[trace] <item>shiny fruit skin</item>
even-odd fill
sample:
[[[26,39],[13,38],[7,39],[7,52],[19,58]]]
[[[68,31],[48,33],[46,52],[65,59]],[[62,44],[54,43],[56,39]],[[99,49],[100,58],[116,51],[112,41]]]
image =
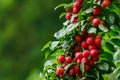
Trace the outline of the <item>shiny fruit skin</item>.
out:
[[[81,9],[78,9],[74,7],[73,10],[73,11],[74,14],[78,14],[80,10]]]
[[[88,45],[89,44],[90,45],[94,44],[94,39],[92,37],[88,37],[86,41]]]
[[[90,63],[89,62],[88,58],[85,57],[81,59],[81,62],[84,62],[86,64]]]
[[[98,56],[98,51],[94,49],[95,50],[91,50],[90,53],[91,56],[94,57]]]
[[[75,74],[78,74],[80,71],[80,69],[77,65],[74,69]]]
[[[59,56],[58,59],[59,62],[63,63],[65,61],[65,57],[63,56]]]
[[[96,18],[94,18],[92,22],[92,23],[95,27],[99,25],[100,23],[100,19]]]
[[[89,45],[88,48],[90,50],[96,49],[96,46],[94,45]]]
[[[67,13],[66,15],[66,19],[69,20],[71,19],[72,14],[71,13]]]
[[[70,57],[66,57],[65,59],[66,63],[71,63],[72,62],[72,58]]]
[[[74,8],[79,9],[80,9],[81,4],[79,2],[75,2],[74,4]]]
[[[86,41],[84,41],[81,43],[81,47],[85,49],[89,46],[88,45]]]
[[[75,54],[75,58],[78,59],[82,59],[83,55],[81,52],[76,52]]]
[[[101,2],[101,7],[104,8],[111,6],[110,5],[110,0],[103,0],[102,4]]]
[[[80,35],[76,35],[75,38],[75,42],[81,42],[82,38]]]
[[[96,16],[100,14],[100,9],[101,8],[97,7],[93,9],[93,14]]]
[[[81,60],[79,59],[77,59],[77,64],[80,65],[81,64]]]
[[[56,70],[56,74],[60,76],[63,75],[64,71],[64,69],[63,68],[59,68]]]
[[[101,46],[101,39],[97,38],[95,40],[95,44],[97,47]]]
[[[83,57],[89,57],[90,53],[88,50],[84,50],[83,53]]]

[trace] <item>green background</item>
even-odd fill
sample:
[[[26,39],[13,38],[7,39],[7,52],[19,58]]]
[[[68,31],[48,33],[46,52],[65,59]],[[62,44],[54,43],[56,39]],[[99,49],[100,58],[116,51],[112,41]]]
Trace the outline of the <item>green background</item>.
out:
[[[63,9],[61,9],[54,11],[54,7],[61,3],[69,2],[73,1],[71,0],[28,0],[0,0],[0,80],[38,80],[39,76],[39,74],[42,70],[45,59],[44,56],[44,52],[41,52],[41,49],[44,44],[51,40],[54,40],[53,34],[58,31],[61,27],[64,20],[64,18],[61,20],[58,19],[61,12],[65,10]]]

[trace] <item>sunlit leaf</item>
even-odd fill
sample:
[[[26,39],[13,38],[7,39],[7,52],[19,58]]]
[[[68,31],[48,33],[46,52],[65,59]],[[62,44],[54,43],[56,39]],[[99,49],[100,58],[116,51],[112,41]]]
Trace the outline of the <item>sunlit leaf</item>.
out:
[[[56,10],[61,7],[63,7],[67,4],[59,4],[59,5],[55,7],[55,11]]]
[[[60,14],[59,19],[60,19],[66,15],[66,12],[64,12]]]
[[[98,28],[104,32],[108,32],[109,30],[109,29],[101,24],[97,27],[100,27]]]
[[[50,48],[48,47],[50,46],[52,42],[50,41],[45,45],[44,46],[41,50],[42,51],[46,49],[46,48]]]

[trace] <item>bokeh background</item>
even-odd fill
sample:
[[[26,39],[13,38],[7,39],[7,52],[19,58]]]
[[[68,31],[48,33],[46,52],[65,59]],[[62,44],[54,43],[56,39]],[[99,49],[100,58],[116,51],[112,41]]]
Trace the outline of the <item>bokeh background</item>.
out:
[[[61,3],[65,3],[73,1],[71,0],[0,0],[0,80],[39,80],[39,73],[42,71],[44,62],[45,60],[44,56],[44,52],[41,52],[41,48],[42,48],[44,44],[51,40],[54,40],[53,34],[59,30],[62,26],[62,24],[64,20],[64,18],[60,20],[58,18],[60,13],[64,11],[64,9],[61,9],[54,11],[54,7]]]

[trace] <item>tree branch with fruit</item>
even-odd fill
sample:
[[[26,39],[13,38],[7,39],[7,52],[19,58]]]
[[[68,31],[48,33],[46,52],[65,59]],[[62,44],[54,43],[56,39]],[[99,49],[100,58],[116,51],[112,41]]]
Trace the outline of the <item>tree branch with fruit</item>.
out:
[[[120,49],[120,42],[118,46],[118,44],[115,40],[119,41],[120,39],[120,31],[119,33],[120,27],[120,10],[112,1],[108,0],[76,0],[68,4],[62,4],[58,5],[55,9],[57,9],[61,7],[64,7],[66,12],[64,12],[60,15],[60,19],[65,16],[66,20],[63,24],[63,28],[54,34],[54,36],[56,39],[56,41],[51,41],[46,44],[41,51],[46,50],[45,56],[48,61],[45,63],[41,79],[44,80],[104,80],[104,74],[109,74],[113,72],[117,67],[115,63],[114,64],[113,56],[117,49]]]

